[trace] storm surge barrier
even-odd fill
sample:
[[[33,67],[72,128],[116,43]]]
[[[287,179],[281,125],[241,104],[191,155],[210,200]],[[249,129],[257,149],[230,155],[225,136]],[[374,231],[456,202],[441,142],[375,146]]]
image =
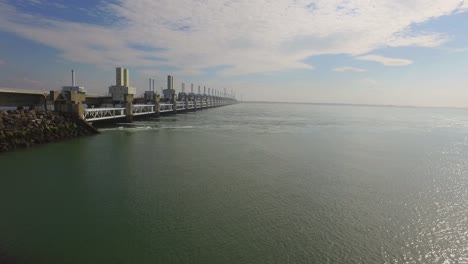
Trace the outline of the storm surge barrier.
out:
[[[194,88],[192,83],[190,93],[185,93],[185,84],[182,82],[182,91],[176,94],[173,84],[173,76],[169,75],[167,79],[167,88],[160,94],[154,90],[154,80],[150,79],[149,90],[145,91],[143,97],[136,97],[136,88],[130,86],[128,69],[122,68],[116,68],[116,84],[109,87],[109,94],[104,96],[88,94],[85,88],[75,85],[75,73],[72,69],[72,86],[63,86],[61,91],[55,91],[45,92],[6,88],[0,88],[0,107],[24,109],[22,108],[37,109],[66,113],[70,113],[89,123],[104,121],[124,119],[130,123],[134,117],[156,117],[167,114],[174,114],[231,105],[237,103],[233,92],[229,93],[216,90],[204,87],[202,93],[199,85],[198,93],[194,93]]]

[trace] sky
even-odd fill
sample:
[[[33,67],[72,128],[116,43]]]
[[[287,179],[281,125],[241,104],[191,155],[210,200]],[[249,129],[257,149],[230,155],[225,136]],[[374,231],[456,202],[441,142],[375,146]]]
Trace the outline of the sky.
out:
[[[0,87],[42,90],[59,90],[62,86],[71,84],[71,68],[76,71],[78,84],[94,94],[107,94],[109,86],[115,84],[115,67],[129,68],[131,85],[137,88],[137,95],[148,89],[148,78],[155,78],[158,87],[164,87],[168,73],[173,75],[176,90],[181,91],[181,82],[219,90],[234,90],[237,97],[246,100],[300,102],[435,106],[468,107],[468,0],[230,0],[0,0]]]

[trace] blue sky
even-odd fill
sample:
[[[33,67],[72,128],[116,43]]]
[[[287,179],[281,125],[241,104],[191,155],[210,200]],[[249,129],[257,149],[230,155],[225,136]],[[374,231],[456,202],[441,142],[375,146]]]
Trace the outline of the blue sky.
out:
[[[234,1],[212,0],[197,1],[189,0],[121,0],[103,1],[0,0],[0,87],[46,90],[57,90],[70,83],[70,69],[76,69],[78,82],[92,93],[104,94],[113,83],[115,67],[129,67],[131,83],[140,94],[147,88],[148,78],[155,78],[159,87],[164,86],[166,74],[173,74],[179,91],[182,82],[219,89],[233,89],[247,100],[436,106],[457,106],[468,107],[468,1],[456,0],[382,0],[378,1],[326,0],[242,0]]]

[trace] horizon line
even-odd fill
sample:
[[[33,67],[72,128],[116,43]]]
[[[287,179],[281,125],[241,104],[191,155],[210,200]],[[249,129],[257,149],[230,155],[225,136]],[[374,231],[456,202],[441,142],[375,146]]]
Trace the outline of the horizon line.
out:
[[[404,105],[382,104],[370,104],[348,103],[342,103],[320,102],[301,102],[279,101],[246,101],[248,100],[244,101],[239,100],[238,102],[243,103],[272,103],[293,104],[302,104],[323,105],[331,105],[352,106],[360,106],[381,107],[389,107],[410,108],[441,108],[462,109],[468,109],[468,106],[424,106],[408,105]]]

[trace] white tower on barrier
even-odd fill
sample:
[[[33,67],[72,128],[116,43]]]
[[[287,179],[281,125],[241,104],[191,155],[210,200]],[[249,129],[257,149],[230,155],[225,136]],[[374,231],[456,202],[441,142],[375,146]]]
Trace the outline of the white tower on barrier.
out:
[[[172,75],[168,75],[167,78],[167,89],[164,89],[163,91],[164,99],[167,101],[171,101],[176,99],[175,92],[173,85],[174,85],[174,80]]]
[[[116,85],[110,86],[109,88],[109,92],[112,96],[114,102],[124,102],[128,101],[127,95],[131,95],[132,96],[136,94],[136,88],[130,86],[129,77],[129,73],[128,69],[119,67],[117,68],[116,69]]]
[[[157,94],[155,90],[155,79],[151,79],[150,77],[149,82],[149,88],[148,90],[144,92],[144,97],[147,102],[153,101],[154,100],[154,96],[158,95]]]
[[[188,100],[190,101],[194,101],[196,96],[194,92],[194,84],[192,83],[191,85],[191,89],[189,94],[188,95]]]

